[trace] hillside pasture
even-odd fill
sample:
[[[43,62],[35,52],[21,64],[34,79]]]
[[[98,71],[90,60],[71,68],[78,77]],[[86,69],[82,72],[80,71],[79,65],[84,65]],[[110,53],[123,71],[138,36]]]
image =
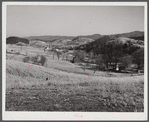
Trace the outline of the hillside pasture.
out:
[[[144,112],[144,75],[136,76],[132,76],[128,74],[118,73],[113,73],[98,71],[94,74],[93,71],[87,69],[84,73],[84,71],[79,65],[73,64],[67,61],[61,60],[58,61],[56,57],[53,60],[52,53],[48,52],[43,52],[42,48],[35,48],[28,46],[22,49],[28,51],[28,55],[32,55],[41,54],[47,57],[47,67],[22,62],[21,58],[25,57],[25,55],[19,55],[23,52],[20,51],[20,54],[15,56],[14,58],[8,58],[6,62],[6,111],[79,111],[86,112],[84,111],[112,112]],[[9,49],[19,50],[20,47],[14,45],[6,48]]]

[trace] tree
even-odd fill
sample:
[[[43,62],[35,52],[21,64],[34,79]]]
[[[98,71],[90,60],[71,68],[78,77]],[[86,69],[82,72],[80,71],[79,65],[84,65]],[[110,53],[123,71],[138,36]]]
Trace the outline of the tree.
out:
[[[123,51],[125,54],[132,55],[132,53],[139,49],[140,49],[140,47],[133,45],[129,40],[128,42],[124,44],[122,48],[123,48]]]
[[[133,63],[136,63],[138,65],[138,69],[144,69],[144,48],[141,48],[137,50],[132,54],[133,58]]]
[[[112,48],[114,49],[111,50],[112,54],[113,61],[115,62],[116,65],[119,61],[120,61],[124,54],[123,53],[123,47],[122,49],[123,45],[122,42],[118,41],[116,41],[113,43],[113,47]]]
[[[131,63],[132,65],[133,57],[130,55],[125,55],[127,56],[122,57],[120,61],[124,66],[126,70],[127,69],[128,69],[130,65]]]
[[[76,50],[74,52],[74,56],[80,60],[82,62],[84,62],[85,56],[85,52],[84,51]]]
[[[85,63],[85,59],[86,55],[84,51],[76,50],[74,51],[74,55],[73,62],[76,57],[80,62],[81,62]],[[83,69],[85,72],[85,65],[84,63]]]
[[[109,42],[104,45],[101,50],[103,51],[101,51],[103,55],[103,59],[104,63],[108,69],[108,64],[111,63],[109,64],[114,63],[115,63],[115,68],[117,64],[119,62],[123,56],[123,47],[122,49],[123,44],[122,43],[118,41],[113,41],[115,42]]]
[[[87,52],[91,52],[91,50],[94,54],[94,55],[98,56],[97,55],[102,53],[103,52],[103,48],[105,44],[109,41],[110,41],[110,37],[108,36],[104,36],[100,38],[95,41],[92,42],[87,44],[86,45],[85,51]]]
[[[94,57],[96,66],[95,66],[94,70],[94,74],[97,70],[104,70],[105,68],[103,57],[103,55],[99,55]]]

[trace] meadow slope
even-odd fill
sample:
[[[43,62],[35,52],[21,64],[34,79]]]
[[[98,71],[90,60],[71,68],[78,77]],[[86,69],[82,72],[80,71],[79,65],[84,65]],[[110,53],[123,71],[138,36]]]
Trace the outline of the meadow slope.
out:
[[[91,75],[90,73],[86,74],[82,74],[77,72],[76,68],[74,64],[68,63],[61,61],[60,62],[48,59],[49,63],[47,67],[26,63],[10,59],[7,59],[6,70],[6,111],[99,111],[110,112],[114,111],[121,112],[144,112],[144,76],[131,76],[115,77],[111,76],[107,77],[106,73],[99,72],[97,73],[103,75]],[[68,67],[62,71],[61,67]],[[51,64],[55,62],[56,66]],[[72,71],[76,71],[76,73]],[[118,76],[119,74],[115,75]]]

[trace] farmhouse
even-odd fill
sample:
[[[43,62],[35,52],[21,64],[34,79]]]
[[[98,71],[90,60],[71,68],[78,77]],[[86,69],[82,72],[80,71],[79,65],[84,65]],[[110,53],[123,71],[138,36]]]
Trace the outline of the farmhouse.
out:
[[[108,63],[108,70],[115,71],[119,71],[124,70],[125,67],[124,66],[122,63],[116,63],[118,64],[114,63]]]

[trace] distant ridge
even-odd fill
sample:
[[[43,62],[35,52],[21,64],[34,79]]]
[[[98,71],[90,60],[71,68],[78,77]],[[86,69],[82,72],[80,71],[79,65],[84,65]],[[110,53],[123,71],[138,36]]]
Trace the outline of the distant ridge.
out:
[[[94,35],[89,35],[85,36],[81,35],[82,36],[76,36],[79,37],[89,38],[95,40],[96,40],[102,37],[102,35],[98,34],[92,34]]]
[[[59,35],[55,36],[51,35],[47,36],[49,35],[43,36],[32,36],[23,38],[17,37],[8,37],[6,42],[7,44],[14,43],[22,42],[25,43],[29,43],[29,41],[31,42],[35,41],[39,42],[37,41],[46,42],[48,44],[58,44],[63,45],[67,44],[67,41],[69,45],[74,45],[78,44],[76,45],[84,44],[96,41],[100,41],[100,38],[102,38],[106,36],[107,36],[111,39],[115,39],[121,37],[129,38],[131,39],[140,40],[144,41],[144,32],[140,31],[133,31],[133,32],[117,34],[105,35],[98,34],[88,35],[72,36],[57,36]],[[103,41],[105,40],[103,39],[102,39]]]
[[[132,32],[119,34],[117,34],[107,35],[111,38],[125,37],[139,40],[144,40],[144,32],[142,31],[134,31]]]
[[[27,44],[29,44],[29,40],[24,38],[16,37],[10,37],[6,38],[6,44],[15,44],[21,42]]]
[[[46,41],[50,42],[54,40],[62,40],[67,39],[72,40],[78,37],[82,37],[91,39],[95,40],[99,39],[102,35],[98,34],[94,34],[92,35],[88,35],[74,36],[57,36],[53,35],[55,36],[50,35],[48,36],[49,35],[43,36],[33,36],[27,37],[25,38],[31,41],[34,40],[38,40],[48,42]]]
[[[55,36],[49,35],[51,36],[33,36],[27,37],[25,38],[31,41],[34,40],[38,40],[47,42],[48,41],[49,42],[54,40],[63,39],[70,39],[71,40],[75,38],[76,37],[70,36]]]

